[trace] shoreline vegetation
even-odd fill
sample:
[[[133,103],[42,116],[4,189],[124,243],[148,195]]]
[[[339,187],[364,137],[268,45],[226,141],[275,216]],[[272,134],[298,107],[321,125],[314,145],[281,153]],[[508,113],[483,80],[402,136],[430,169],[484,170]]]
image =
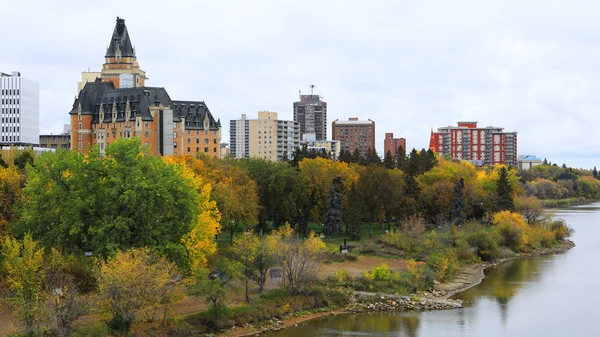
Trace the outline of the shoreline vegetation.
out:
[[[545,209],[541,200],[569,199],[568,203],[600,198],[600,177],[597,171],[580,170],[548,164],[521,171],[502,165],[478,168],[467,162],[438,157],[432,150],[387,152],[383,160],[375,151],[344,153],[335,162],[328,153],[298,149],[288,162],[273,162],[257,158],[241,159],[183,155],[161,157],[151,156],[138,137],[112,142],[103,155],[97,147],[86,153],[71,151],[46,152],[36,157],[31,151],[14,149],[2,153],[0,167],[0,299],[13,313],[0,316],[0,332],[21,336],[194,336],[262,326],[283,326],[282,318],[295,319],[303,315],[384,310],[433,310],[459,307],[463,304],[447,296],[480,281],[488,264],[559,247],[572,233],[572,229]],[[2,332],[2,327],[13,323],[19,328]]]
[[[316,319],[330,316],[354,314],[366,312],[450,310],[464,307],[463,301],[450,299],[451,297],[478,285],[484,280],[486,270],[520,259],[565,252],[575,246],[574,241],[565,240],[553,248],[542,248],[532,252],[518,254],[512,257],[499,259],[495,261],[462,266],[452,280],[435,285],[433,289],[415,294],[411,296],[402,296],[390,294],[355,292],[351,294],[349,304],[342,308],[335,308],[331,309],[319,308],[317,312],[313,312],[298,316],[290,316],[280,319],[273,319],[266,322],[267,324],[255,326],[235,327],[214,335],[220,337],[245,337],[259,335],[266,332],[283,330]]]

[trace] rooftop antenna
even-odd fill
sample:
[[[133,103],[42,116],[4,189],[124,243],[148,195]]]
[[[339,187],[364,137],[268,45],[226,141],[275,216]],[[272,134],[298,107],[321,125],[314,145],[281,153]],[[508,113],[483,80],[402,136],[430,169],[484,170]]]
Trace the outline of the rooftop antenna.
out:
[[[310,87],[311,91],[311,95],[313,95],[313,91],[314,87],[316,86],[311,84]]]
[[[299,96],[301,96],[301,90],[299,90]]]

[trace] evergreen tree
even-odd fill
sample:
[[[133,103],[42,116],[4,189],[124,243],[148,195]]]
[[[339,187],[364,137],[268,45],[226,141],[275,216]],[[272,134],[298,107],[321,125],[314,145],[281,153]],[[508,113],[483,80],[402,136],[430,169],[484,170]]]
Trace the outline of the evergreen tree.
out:
[[[437,160],[435,156],[435,153],[430,149],[428,150],[422,149],[420,153],[419,154],[419,173],[421,174],[427,172],[432,169],[435,165]]]
[[[350,151],[347,151],[342,148],[338,159],[339,161],[347,163],[351,163],[352,161],[352,153],[351,155]]]
[[[466,207],[464,197],[464,179],[462,178],[456,182],[454,188],[454,192],[452,197],[452,201],[450,206],[451,222],[456,225],[461,225],[465,223],[466,219]]]
[[[351,236],[351,240],[360,240],[361,234],[361,211],[362,203],[358,192],[355,184],[352,184],[348,194],[347,202],[347,206],[343,215],[344,222],[346,225],[346,234]]]
[[[364,159],[358,148],[355,148],[352,154],[352,158],[351,162],[354,163],[360,164],[364,164]]]
[[[512,212],[515,208],[515,204],[513,194],[513,189],[508,178],[509,172],[506,167],[501,167],[499,171],[499,175],[497,183],[497,205],[498,211],[508,210]]]
[[[393,157],[391,152],[389,150],[385,155],[383,162],[384,167],[388,168],[386,169],[391,169],[395,168],[396,165],[395,164],[394,157]]]
[[[327,202],[325,215],[323,221],[323,230],[324,234],[328,235],[337,233],[341,233],[343,228],[343,217],[342,194],[343,183],[341,177],[335,177],[332,182],[331,188],[330,188]]]
[[[370,166],[376,165],[380,165],[381,163],[381,159],[377,153],[375,149],[373,149],[369,148],[365,157],[365,165]]]
[[[549,163],[546,158],[544,158],[543,163],[543,165],[549,165]]]
[[[406,158],[406,151],[404,147],[400,146],[399,146],[396,151],[395,156],[396,167],[401,170],[405,169],[407,159]]]
[[[567,167],[565,163],[563,163],[562,166],[563,169],[566,169]]]
[[[594,166],[593,171],[592,170],[593,176],[594,178],[598,178],[598,172],[596,166]]]

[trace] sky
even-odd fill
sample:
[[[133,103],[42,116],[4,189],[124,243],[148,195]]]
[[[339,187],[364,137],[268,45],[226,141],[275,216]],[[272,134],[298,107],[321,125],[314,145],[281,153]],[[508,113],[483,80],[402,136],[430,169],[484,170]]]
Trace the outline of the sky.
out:
[[[293,104],[300,90],[305,94],[310,92],[309,85],[328,103],[328,134],[331,138],[331,120],[355,117],[376,121],[377,150],[382,156],[384,133],[389,132],[407,139],[407,148],[427,148],[431,129],[455,124],[460,120],[478,121],[480,126],[498,126],[518,133],[518,154],[533,154],[559,164],[587,168],[600,164],[600,33],[600,1],[513,0],[493,1],[469,0],[339,0],[301,1],[289,0],[91,1],[62,1],[0,0],[0,72],[20,71],[22,76],[38,81],[40,86],[40,132],[60,133],[73,103],[82,71],[100,71],[117,16],[124,18],[141,67],[149,78],[145,85],[166,88],[172,99],[204,100],[215,117],[220,118],[223,126],[222,141],[229,142],[229,121],[245,114],[254,119],[261,110],[277,111],[281,119],[293,119]]]

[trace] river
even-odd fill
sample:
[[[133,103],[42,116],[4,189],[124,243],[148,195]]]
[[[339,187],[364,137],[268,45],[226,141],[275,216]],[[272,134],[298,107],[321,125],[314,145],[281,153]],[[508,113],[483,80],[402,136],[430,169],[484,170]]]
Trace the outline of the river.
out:
[[[469,302],[466,308],[444,311],[380,313],[370,313],[333,316],[312,320],[282,331],[269,333],[261,336],[276,337],[377,336],[411,337],[460,336],[515,336],[558,336],[563,337],[600,336],[600,310],[600,268],[597,268],[600,257],[600,202],[557,210],[556,215],[566,221],[576,232],[571,239],[576,243],[576,247],[564,253],[517,260],[486,271],[486,276],[482,283],[456,296]]]

